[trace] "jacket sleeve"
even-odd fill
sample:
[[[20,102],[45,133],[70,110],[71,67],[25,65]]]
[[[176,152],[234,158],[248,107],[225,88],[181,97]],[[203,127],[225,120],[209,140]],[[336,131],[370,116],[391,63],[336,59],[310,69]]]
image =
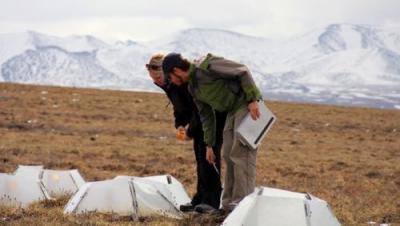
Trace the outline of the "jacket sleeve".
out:
[[[192,117],[190,121],[189,125],[187,129],[187,133],[186,135],[191,138],[193,138],[200,132],[198,131],[202,131],[201,124],[199,117],[197,113],[195,114],[196,113],[192,114]]]
[[[185,106],[176,86],[171,86],[167,88],[169,89],[165,89],[167,95],[169,99],[173,106],[173,112],[175,120],[175,128],[177,128],[180,126],[185,126],[189,123],[192,116],[192,111]]]
[[[207,104],[200,101],[195,100],[195,103],[197,107],[199,112],[200,120],[202,124],[204,135],[204,142],[209,146],[213,146],[215,145],[216,125],[216,121],[215,114],[211,106],[207,105]]]
[[[261,93],[257,87],[247,66],[240,63],[219,57],[214,57],[209,61],[209,65],[207,65],[209,71],[213,73],[218,74],[221,78],[231,80],[238,80],[242,89],[245,93],[246,101],[249,102],[262,99]]]
[[[175,106],[174,108],[175,128],[178,128],[180,126],[185,127],[190,121],[188,117],[187,118],[187,114],[190,114],[191,112],[180,111],[175,109]]]

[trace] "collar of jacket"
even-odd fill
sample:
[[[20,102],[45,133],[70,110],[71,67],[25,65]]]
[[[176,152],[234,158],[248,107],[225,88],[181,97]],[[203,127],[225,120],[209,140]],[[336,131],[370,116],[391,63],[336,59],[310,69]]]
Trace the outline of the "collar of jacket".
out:
[[[209,67],[209,62],[214,56],[210,53],[208,53],[207,56],[202,59],[199,64],[197,64],[191,63],[189,70],[189,83],[192,87],[196,87],[197,85],[197,81],[195,77],[196,71],[199,67],[199,69],[207,71]]]
[[[194,64],[190,64],[189,71],[188,70],[189,78],[189,85],[193,87],[196,86],[197,86],[197,82],[195,77],[196,71],[196,66]]]

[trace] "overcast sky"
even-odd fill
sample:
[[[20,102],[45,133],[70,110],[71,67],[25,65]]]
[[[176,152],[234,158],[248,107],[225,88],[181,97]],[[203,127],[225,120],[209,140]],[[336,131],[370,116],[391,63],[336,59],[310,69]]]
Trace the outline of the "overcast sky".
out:
[[[249,35],[271,38],[284,38],[332,23],[369,24],[383,26],[400,26],[400,0],[198,0],[194,1],[190,0],[0,0],[0,33],[11,33],[32,30],[52,35],[63,36],[75,34],[79,35],[90,34],[108,41],[115,39],[123,40],[130,39],[136,41],[147,41],[162,37],[176,31],[189,28],[212,28],[230,30]]]

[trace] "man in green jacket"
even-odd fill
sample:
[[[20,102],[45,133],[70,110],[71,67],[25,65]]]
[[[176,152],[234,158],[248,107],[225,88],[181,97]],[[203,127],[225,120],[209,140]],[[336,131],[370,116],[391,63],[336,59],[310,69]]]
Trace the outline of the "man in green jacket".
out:
[[[215,156],[211,147],[216,143],[216,127],[215,112],[222,112],[227,113],[227,117],[223,134],[223,155],[226,165],[226,170],[224,188],[222,199],[223,210],[232,211],[240,201],[247,195],[253,192],[255,187],[256,169],[256,156],[257,150],[253,150],[239,141],[235,131],[244,117],[249,112],[253,120],[257,120],[260,115],[258,101],[262,99],[261,93],[256,86],[248,69],[245,65],[229,60],[209,54],[204,58],[195,63],[190,62],[177,53],[170,53],[164,58],[162,66],[166,79],[179,86],[188,83],[188,88],[197,106],[200,115],[204,133],[204,139],[207,145],[206,158],[209,163],[213,164],[215,160]]]

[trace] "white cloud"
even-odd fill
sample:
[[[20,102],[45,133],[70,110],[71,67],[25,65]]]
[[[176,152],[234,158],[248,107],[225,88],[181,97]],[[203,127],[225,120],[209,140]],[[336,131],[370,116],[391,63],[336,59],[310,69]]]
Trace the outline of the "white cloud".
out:
[[[167,35],[172,31],[186,29],[190,27],[185,21],[179,18],[172,18],[167,20],[158,18],[144,18],[134,17],[136,18],[110,17],[105,18],[101,17],[96,18],[92,18],[72,19],[64,21],[48,21],[38,22],[40,21],[24,22],[20,21],[16,22],[6,22],[0,21],[0,27],[8,33],[21,32],[28,30],[38,31],[43,33],[60,36],[77,35],[85,35],[90,34],[101,38],[109,42],[113,42],[116,40],[126,40],[130,39],[136,41],[142,41],[153,40],[161,36]]]
[[[285,37],[304,32],[318,26],[324,26],[330,23],[356,23],[377,25],[400,24],[400,1],[396,0],[298,0],[219,0],[215,1],[209,0],[197,1],[181,0],[61,0],[0,0],[0,33],[11,32],[26,30],[34,30],[55,35],[84,34],[92,34],[107,39],[115,38],[120,39],[147,40],[154,39],[181,29],[195,27],[225,29],[252,35],[270,37]]]

